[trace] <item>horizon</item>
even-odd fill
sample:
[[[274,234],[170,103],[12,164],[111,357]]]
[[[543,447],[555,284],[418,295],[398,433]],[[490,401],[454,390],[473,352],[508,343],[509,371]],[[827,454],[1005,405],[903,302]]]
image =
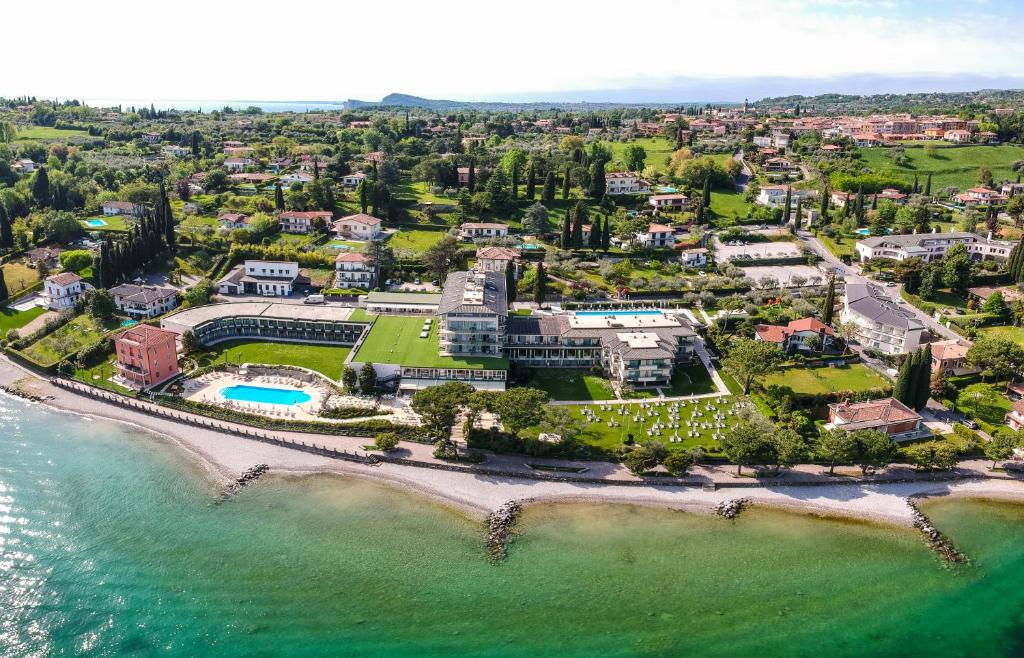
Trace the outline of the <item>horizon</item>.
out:
[[[379,6],[338,7],[316,0],[303,15],[282,14],[267,22],[263,16],[237,11],[235,3],[210,5],[184,0],[176,9],[183,15],[201,17],[202,30],[176,30],[173,47],[152,50],[137,26],[162,19],[157,10],[114,0],[89,5],[58,0],[56,9],[64,19],[51,25],[49,38],[62,48],[40,50],[0,80],[0,96],[91,99],[216,100],[256,99],[268,103],[371,101],[396,92],[432,99],[509,103],[661,103],[734,102],[789,95],[956,92],[988,88],[1024,88],[1024,45],[1010,30],[994,35],[971,29],[970,24],[1016,24],[1024,19],[1024,5],[1006,0],[959,3],[945,0],[923,7],[901,0],[846,3],[793,0],[786,2],[722,0],[711,7],[673,0],[650,0],[641,12],[624,13],[611,33],[607,16],[618,7],[600,2],[586,12],[528,1],[500,17],[462,0],[458,0],[442,15],[390,22],[385,42],[372,27],[382,13]],[[682,36],[670,39],[647,33],[657,21],[680,16]],[[30,24],[35,11],[22,3],[8,8],[11,25]],[[436,34],[460,34],[460,46],[438,48]],[[393,0],[384,9],[399,15],[415,6]],[[108,43],[91,36],[102,32],[119,35]],[[631,52],[630,32],[642,46],[639,54]],[[502,21],[501,33],[489,29],[488,21]],[[281,41],[281,35],[301,35],[302,39]],[[337,46],[339,25],[344,34],[342,47]]]

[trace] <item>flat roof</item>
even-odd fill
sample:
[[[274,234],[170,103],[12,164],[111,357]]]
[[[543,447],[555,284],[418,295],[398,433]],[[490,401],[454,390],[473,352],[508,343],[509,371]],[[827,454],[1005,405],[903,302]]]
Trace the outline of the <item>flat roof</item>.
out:
[[[423,315],[419,316],[393,316],[379,315],[375,320],[367,336],[351,359],[358,363],[393,364],[408,367],[441,368],[456,368],[486,370],[507,370],[509,366],[508,357],[464,356],[440,356],[439,351],[438,331],[440,323],[437,317]],[[433,319],[427,338],[420,337],[425,321],[428,317]]]
[[[279,319],[313,321],[349,321],[353,308],[321,305],[289,304],[270,302],[240,302],[213,304],[191,308],[166,317],[161,322],[161,326],[176,331],[180,328],[184,331],[211,320],[233,317],[263,317],[271,319]]]
[[[366,296],[366,302],[380,304],[388,303],[397,304],[407,304],[436,306],[440,303],[441,297],[441,293],[415,293],[393,292],[385,292],[371,291]]]
[[[679,320],[664,313],[652,313],[648,311],[637,312],[628,310],[610,311],[602,315],[595,315],[572,313],[569,317],[569,324],[572,329],[633,329],[681,326]]]

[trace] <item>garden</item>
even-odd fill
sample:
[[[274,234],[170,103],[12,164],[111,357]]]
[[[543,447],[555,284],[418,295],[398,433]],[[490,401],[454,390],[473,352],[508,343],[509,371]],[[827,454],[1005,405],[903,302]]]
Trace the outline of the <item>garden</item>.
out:
[[[198,366],[203,367],[221,363],[248,363],[270,365],[292,365],[316,371],[335,381],[340,381],[346,359],[351,350],[350,347],[251,340],[232,340],[219,343],[195,355]]]

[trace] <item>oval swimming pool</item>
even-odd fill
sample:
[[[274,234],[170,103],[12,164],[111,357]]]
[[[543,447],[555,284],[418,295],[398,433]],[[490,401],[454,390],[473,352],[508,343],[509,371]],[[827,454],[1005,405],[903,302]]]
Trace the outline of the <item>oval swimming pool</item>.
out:
[[[310,394],[301,390],[276,388],[270,387],[237,384],[223,388],[220,392],[223,397],[229,400],[269,404],[286,405],[302,404],[311,400]]]

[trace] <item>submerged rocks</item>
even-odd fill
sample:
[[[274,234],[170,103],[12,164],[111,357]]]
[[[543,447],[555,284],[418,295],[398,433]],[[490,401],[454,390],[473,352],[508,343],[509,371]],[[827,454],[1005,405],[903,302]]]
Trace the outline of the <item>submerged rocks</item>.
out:
[[[243,488],[257,479],[269,471],[269,465],[263,463],[252,466],[247,469],[237,478],[227,486],[224,493],[217,502],[222,502],[238,492]]]
[[[913,500],[907,498],[907,505],[911,508],[913,524],[924,536],[931,549],[941,558],[950,564],[968,564],[970,561],[968,557],[959,551],[945,535],[935,528],[926,515],[921,511]]]
[[[720,502],[714,506],[714,512],[717,516],[728,519],[733,519],[737,517],[744,508],[750,504],[749,500],[745,498],[739,498]]]
[[[507,541],[513,530],[522,508],[518,501],[513,500],[505,503],[487,517],[488,528],[487,541],[487,548],[490,561],[497,564],[507,556]]]

